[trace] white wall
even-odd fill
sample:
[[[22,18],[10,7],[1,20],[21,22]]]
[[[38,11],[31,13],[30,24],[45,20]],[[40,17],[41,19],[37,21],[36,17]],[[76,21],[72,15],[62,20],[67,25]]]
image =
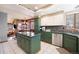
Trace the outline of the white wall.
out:
[[[59,25],[57,26],[62,25],[66,25],[66,21],[64,15],[65,14],[59,14],[51,16],[46,16],[42,18],[41,19],[41,26],[56,26]]]
[[[7,18],[7,14],[2,12],[0,12],[0,42],[7,41],[7,27],[8,29],[7,24],[7,20],[6,22]]]

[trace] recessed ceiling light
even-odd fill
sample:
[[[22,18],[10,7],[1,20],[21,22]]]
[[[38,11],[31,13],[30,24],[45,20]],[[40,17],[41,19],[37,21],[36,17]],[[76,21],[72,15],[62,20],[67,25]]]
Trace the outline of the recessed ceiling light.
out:
[[[35,9],[38,9],[37,5],[36,7],[35,5]]]

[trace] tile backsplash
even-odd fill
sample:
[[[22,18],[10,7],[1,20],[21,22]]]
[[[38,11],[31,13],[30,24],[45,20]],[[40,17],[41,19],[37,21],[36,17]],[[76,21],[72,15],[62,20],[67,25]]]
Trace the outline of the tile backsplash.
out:
[[[63,32],[64,30],[64,26],[45,26],[45,31],[56,32]]]

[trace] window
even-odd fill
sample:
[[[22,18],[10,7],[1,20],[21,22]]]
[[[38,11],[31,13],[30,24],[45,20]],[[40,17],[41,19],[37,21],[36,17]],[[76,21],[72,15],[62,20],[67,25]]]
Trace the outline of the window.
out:
[[[79,14],[76,14],[76,28],[79,29]]]
[[[72,29],[74,26],[74,14],[70,14],[72,15],[67,15],[66,17],[66,21],[67,29]]]

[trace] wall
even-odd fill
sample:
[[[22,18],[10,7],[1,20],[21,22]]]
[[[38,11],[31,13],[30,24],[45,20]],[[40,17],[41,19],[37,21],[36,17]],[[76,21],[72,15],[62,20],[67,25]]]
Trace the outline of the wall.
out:
[[[2,12],[0,12],[0,42],[7,41],[7,20],[6,22],[7,18],[7,14]]]

